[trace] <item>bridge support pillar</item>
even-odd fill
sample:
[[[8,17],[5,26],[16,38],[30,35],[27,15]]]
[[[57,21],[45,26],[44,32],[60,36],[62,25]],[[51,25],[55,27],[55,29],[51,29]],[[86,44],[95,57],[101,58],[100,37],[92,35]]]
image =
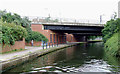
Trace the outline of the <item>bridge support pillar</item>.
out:
[[[78,43],[79,42],[87,42],[87,38],[88,40],[87,36],[86,36],[74,35],[74,36]]]
[[[86,36],[84,36],[83,41],[86,42],[88,41],[88,37]]]

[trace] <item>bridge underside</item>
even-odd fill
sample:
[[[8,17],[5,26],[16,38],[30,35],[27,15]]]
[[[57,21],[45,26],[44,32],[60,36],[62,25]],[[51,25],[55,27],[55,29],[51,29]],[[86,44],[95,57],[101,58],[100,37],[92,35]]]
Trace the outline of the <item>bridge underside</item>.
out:
[[[87,39],[87,36],[98,36],[102,35],[101,31],[103,28],[104,27],[98,24],[94,25],[90,24],[92,25],[89,24],[85,25],[85,22],[83,25],[82,23],[77,25],[71,24],[73,25],[68,24],[68,25],[63,24],[65,23],[61,24],[43,24],[45,23],[39,24],[34,23],[30,25],[32,26],[31,27],[33,31],[35,31],[39,32],[48,38],[49,41],[48,42],[52,43],[50,42],[54,43],[58,42],[58,44],[69,42],[79,42],[83,41],[81,42],[85,41],[86,43]]]
[[[68,26],[62,25],[44,25],[44,29],[46,30],[50,30],[60,33],[66,33],[75,35],[86,36],[101,36],[102,35],[101,31],[103,28],[103,27],[89,26],[70,26],[66,25]]]

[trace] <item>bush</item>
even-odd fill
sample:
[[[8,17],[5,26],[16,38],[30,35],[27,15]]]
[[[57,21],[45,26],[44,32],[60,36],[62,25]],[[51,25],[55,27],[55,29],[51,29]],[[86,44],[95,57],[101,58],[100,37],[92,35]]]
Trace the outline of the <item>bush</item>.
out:
[[[44,36],[38,32],[35,32],[31,30],[31,23],[30,25],[31,22],[27,17],[21,18],[21,16],[15,13],[8,13],[5,11],[1,11],[0,9],[0,19],[2,22],[0,24],[3,24],[2,29],[2,31],[0,33],[1,36],[0,36],[2,40],[1,43],[9,44],[13,44],[12,45],[16,42],[14,41],[23,40],[21,39],[25,37],[26,37],[26,40],[25,38],[26,42],[30,42],[31,40],[38,41],[42,41],[42,40],[46,42],[49,40]],[[26,36],[27,33],[28,33],[27,38]],[[25,31],[27,30],[27,32]],[[14,23],[16,24],[13,24]]]
[[[27,30],[31,30],[30,26],[31,26],[30,22],[31,23],[31,21],[28,21],[30,20],[26,17],[21,18],[21,16],[15,13],[9,13],[6,11],[1,11],[0,9],[0,18],[3,18],[1,19],[3,22],[12,23],[16,23],[14,24],[19,25],[27,29]]]
[[[28,44],[31,40],[38,41],[43,41],[47,42],[48,40],[45,36],[38,32],[33,31],[29,32],[29,33],[25,39]]]
[[[107,22],[103,30],[102,29],[103,36],[103,40],[105,44],[104,44],[106,49],[105,50],[109,55],[116,56],[120,56],[120,37],[119,39],[120,35],[119,37],[120,31],[120,19],[118,18],[119,19],[114,19],[113,21],[113,19]]]
[[[116,33],[110,38],[106,41],[105,46],[105,50],[107,53],[108,54],[114,56],[120,56],[120,49],[119,45],[120,47],[119,34],[120,32],[119,32],[117,33]]]
[[[89,41],[90,39],[95,40],[95,39],[100,37],[101,39],[101,36],[88,36]]]
[[[21,26],[17,25],[13,23],[2,23],[2,43],[7,44],[9,44],[14,45],[15,41],[17,41],[21,40],[26,37],[27,33],[26,29]]]
[[[0,19],[0,45],[2,42],[2,21]]]
[[[107,22],[105,25],[104,29],[102,31],[103,37],[103,41],[106,42],[109,38],[113,36],[113,34],[118,32],[119,30],[120,32],[120,19],[119,18],[115,20],[113,20],[113,19]]]

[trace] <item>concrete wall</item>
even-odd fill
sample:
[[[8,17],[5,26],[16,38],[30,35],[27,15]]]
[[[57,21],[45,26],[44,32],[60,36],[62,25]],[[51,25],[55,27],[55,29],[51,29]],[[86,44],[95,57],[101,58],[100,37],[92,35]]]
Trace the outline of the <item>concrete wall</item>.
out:
[[[23,41],[15,41],[15,44],[13,45],[5,45],[3,44],[2,48],[2,52],[6,52],[11,51],[15,49],[24,49],[25,47],[25,39],[21,40]]]

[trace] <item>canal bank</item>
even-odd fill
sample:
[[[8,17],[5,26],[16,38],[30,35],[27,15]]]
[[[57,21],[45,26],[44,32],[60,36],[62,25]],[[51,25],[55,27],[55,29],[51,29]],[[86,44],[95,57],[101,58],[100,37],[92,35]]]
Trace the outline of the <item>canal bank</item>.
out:
[[[0,55],[0,64],[2,69],[0,70],[3,71],[4,71],[12,68],[18,65],[28,61],[31,60],[32,60],[37,57],[40,56],[44,55],[51,52],[64,48],[76,45],[81,43],[85,43],[83,42],[77,42],[75,43],[61,44],[57,46],[51,48],[47,47],[49,49],[44,49],[41,47],[26,47],[27,50],[19,52],[16,52],[8,54],[4,54]]]
[[[85,74],[85,72],[89,73],[90,72],[94,72],[95,74],[99,72],[108,72],[104,74],[107,74],[109,71],[109,74],[113,74],[113,72],[120,72],[120,60],[116,58],[114,58],[111,56],[106,56],[104,52],[104,47],[103,42],[97,42],[95,43],[84,43],[73,46],[72,46],[58,50],[42,56],[36,58],[32,60],[22,64],[16,67],[6,71],[5,74],[17,72],[18,74],[18,72],[22,74],[26,73],[35,74],[33,73],[37,74],[45,72],[49,72],[51,73],[55,72],[55,74],[59,72],[62,74],[63,73],[71,73],[71,74],[84,72]]]

